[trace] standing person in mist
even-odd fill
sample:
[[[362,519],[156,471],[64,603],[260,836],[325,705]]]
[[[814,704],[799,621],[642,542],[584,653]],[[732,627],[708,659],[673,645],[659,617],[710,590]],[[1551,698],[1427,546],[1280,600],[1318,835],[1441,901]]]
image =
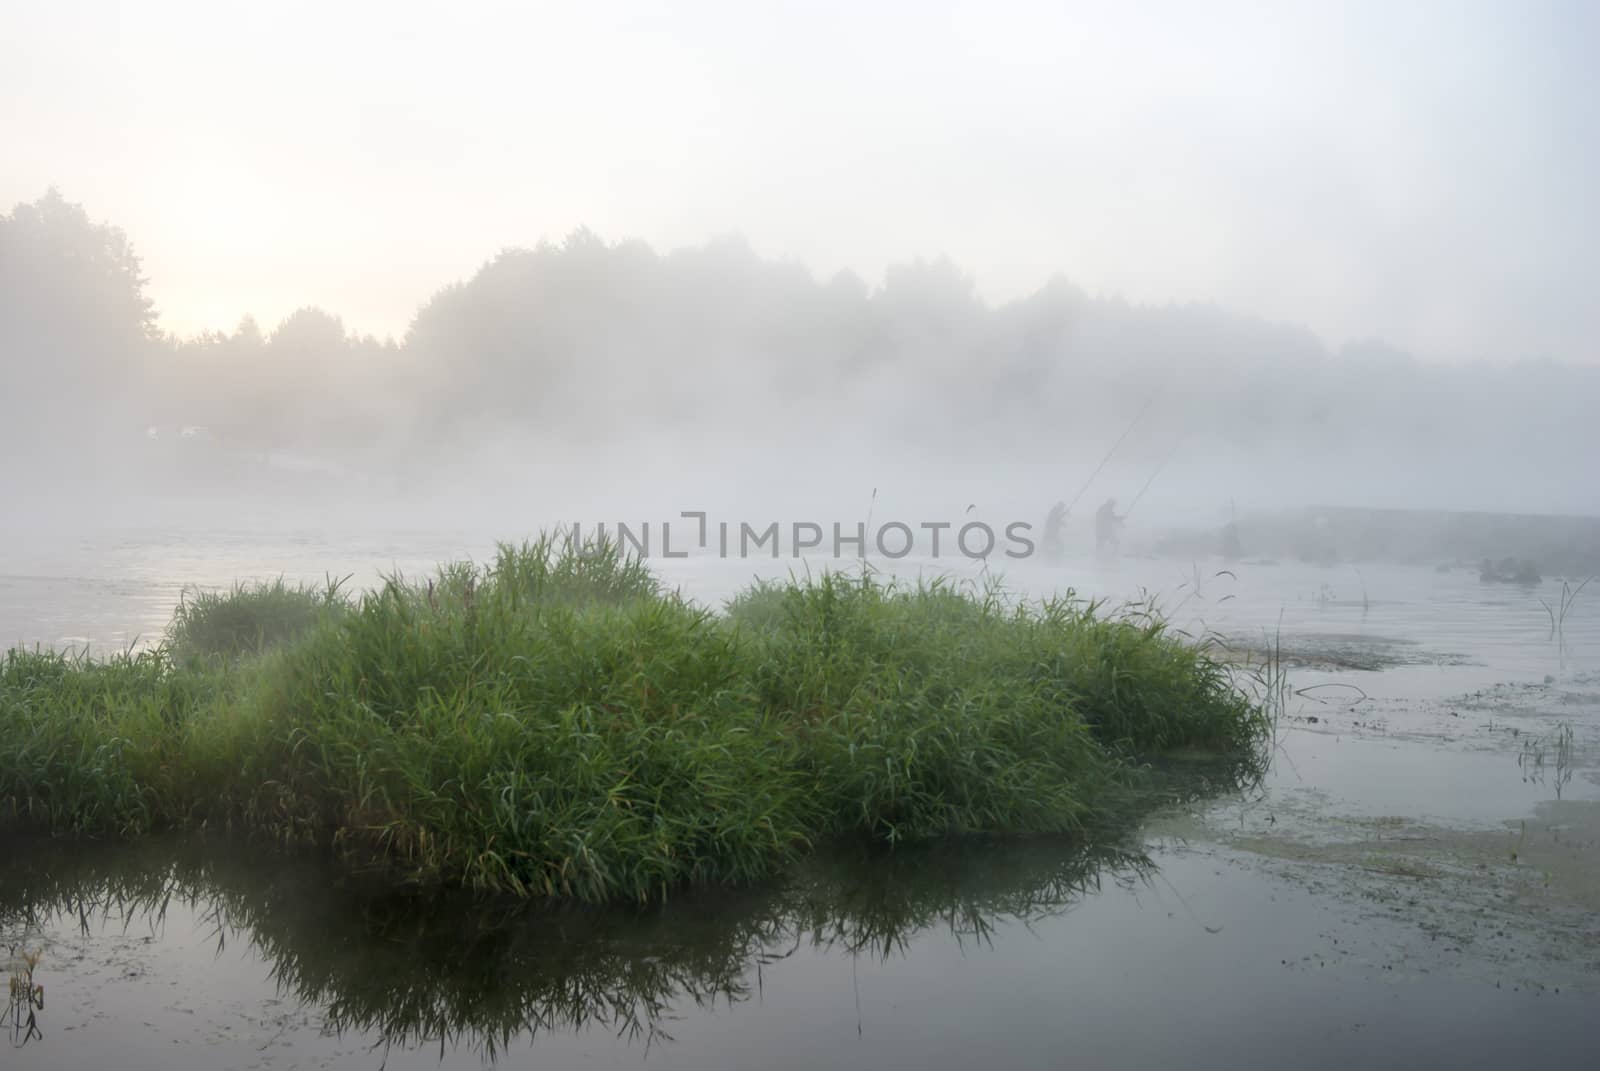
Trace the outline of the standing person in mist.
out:
[[[1046,558],[1053,561],[1059,560],[1062,555],[1064,547],[1063,532],[1067,511],[1066,503],[1058,501],[1049,511],[1046,519],[1043,542],[1043,550]]]
[[[1117,549],[1119,542],[1119,530],[1126,517],[1116,514],[1116,498],[1108,498],[1097,511],[1095,519],[1096,547],[1098,552]]]

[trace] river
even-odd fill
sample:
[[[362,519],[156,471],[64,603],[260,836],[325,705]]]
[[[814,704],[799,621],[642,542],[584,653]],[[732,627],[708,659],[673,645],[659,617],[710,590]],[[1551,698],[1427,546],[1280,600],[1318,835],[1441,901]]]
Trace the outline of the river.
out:
[[[880,856],[827,851],[768,887],[682,896],[649,912],[533,907],[377,887],[313,860],[273,858],[212,842],[163,841],[129,845],[13,840],[0,864],[0,945],[37,949],[45,999],[28,1030],[12,1023],[9,1065],[27,1068],[409,1067],[554,1066],[964,1068],[968,1067],[1502,1066],[1534,1060],[1586,1064],[1600,1030],[1600,589],[1576,599],[1556,636],[1541,600],[1559,606],[1561,579],[1530,588],[1482,583],[1473,569],[1122,557],[1009,563],[1002,580],[1021,597],[1072,589],[1091,598],[1154,600],[1175,627],[1240,648],[1272,646],[1288,667],[1271,772],[1258,789],[1170,805],[1115,843],[950,844]],[[388,572],[424,573],[440,560],[490,553],[493,538],[471,532],[145,529],[31,536],[19,528],[0,559],[0,640],[109,651],[156,642],[184,588],[271,577],[371,585]],[[750,580],[830,562],[696,557],[653,561],[666,582],[713,607]],[[984,584],[1002,570],[959,558],[872,563],[882,572]]]

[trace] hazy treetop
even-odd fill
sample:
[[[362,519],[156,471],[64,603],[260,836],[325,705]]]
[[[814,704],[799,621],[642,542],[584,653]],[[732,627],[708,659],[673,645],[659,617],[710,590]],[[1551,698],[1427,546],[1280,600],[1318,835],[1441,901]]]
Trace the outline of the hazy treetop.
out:
[[[16,5],[0,43],[1,136],[0,205],[30,199],[55,184],[128,229],[144,254],[164,327],[186,334],[233,325],[248,310],[269,324],[310,303],[334,307],[352,330],[397,336],[442,280],[464,277],[502,245],[533,246],[587,225],[608,238],[638,237],[665,251],[738,231],[766,258],[803,263],[823,279],[846,268],[876,287],[890,265],[947,255],[992,303],[1022,298],[1060,271],[1091,294],[1121,294],[1137,304],[1204,302],[1306,326],[1329,345],[1378,336],[1427,360],[1543,357],[1594,362],[1600,323],[1587,272],[1600,178],[1592,42],[1600,37],[1600,7],[1584,0],[1363,2],[804,4],[712,2],[608,5],[235,2],[62,3]]]

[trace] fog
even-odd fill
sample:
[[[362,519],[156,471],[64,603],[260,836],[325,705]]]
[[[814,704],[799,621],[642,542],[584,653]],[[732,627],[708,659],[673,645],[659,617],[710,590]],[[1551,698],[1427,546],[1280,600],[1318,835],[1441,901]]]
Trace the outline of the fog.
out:
[[[1234,6],[1214,11],[947,7],[774,13],[769,24],[722,5],[605,16],[482,8],[436,21],[406,7],[318,23],[179,5],[151,14],[69,5],[18,12],[29,31],[0,46],[0,83],[21,107],[1,120],[12,209],[0,219],[0,482],[8,524],[354,522],[504,529],[508,537],[556,520],[643,520],[709,508],[759,521],[988,513],[1038,522],[1059,501],[1079,520],[1115,496],[1137,527],[1214,527],[1239,514],[1316,506],[1590,514],[1600,510],[1596,310],[1584,257],[1594,232],[1594,81],[1578,45],[1595,20],[1585,5]]]
[[[1517,1066],[1536,1050],[1557,1067],[1594,1059],[1600,928],[1600,0],[452,0],[18,0],[0,17],[0,947],[10,990],[0,1020],[24,1067],[463,1067],[831,1068],[1190,1067]]]
[[[1056,500],[1140,496],[1148,517],[1208,524],[1228,511],[1321,505],[1586,513],[1600,505],[1588,472],[1599,452],[1600,367],[1535,360],[1429,365],[1375,339],[1329,347],[1305,328],[1202,305],[1142,306],[1088,295],[1059,276],[1012,303],[984,302],[969,276],[948,260],[905,262],[870,282],[848,272],[822,279],[729,238],[669,251],[578,231],[557,242],[499,252],[468,279],[444,284],[416,313],[402,338],[380,340],[347,331],[336,311],[305,307],[276,323],[177,337],[160,332],[139,263],[127,237],[52,191],[0,220],[7,498],[22,516],[114,508],[156,518],[190,500],[220,511],[248,504],[285,520],[313,502],[422,525],[637,520],[703,507],[766,511],[779,519],[860,518],[876,492],[901,509],[1005,508],[1032,519]]]

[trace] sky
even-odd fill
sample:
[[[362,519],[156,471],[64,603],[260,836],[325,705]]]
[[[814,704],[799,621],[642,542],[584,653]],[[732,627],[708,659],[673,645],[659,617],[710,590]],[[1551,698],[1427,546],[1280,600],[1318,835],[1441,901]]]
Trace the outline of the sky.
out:
[[[1427,360],[1600,360],[1600,302],[1593,300],[1591,253],[1600,232],[1600,81],[1590,61],[1600,33],[1600,5],[1584,3],[859,3],[481,4],[237,2],[34,3],[9,4],[0,52],[0,207],[35,199],[50,186],[127,232],[142,256],[163,328],[183,334],[232,326],[248,312],[269,326],[301,305],[323,305],[358,331],[401,336],[419,303],[499,251],[588,227],[610,240],[640,238],[662,250],[738,233],[761,254],[879,282],[886,266],[919,257],[950,257],[994,303],[1023,296],[1058,274],[1087,291],[1143,303],[1202,302],[1312,327],[1329,345],[1378,336]]]

